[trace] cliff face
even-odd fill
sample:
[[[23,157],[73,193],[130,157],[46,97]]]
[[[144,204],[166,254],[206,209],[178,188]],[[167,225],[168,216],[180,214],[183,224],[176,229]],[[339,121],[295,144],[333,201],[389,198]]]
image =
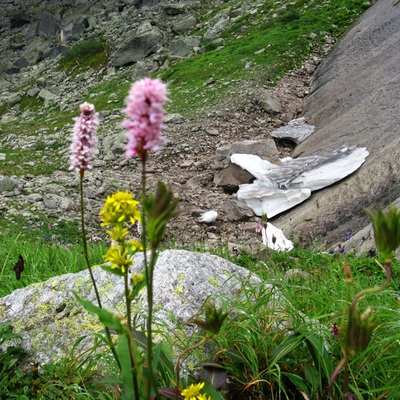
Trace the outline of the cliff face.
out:
[[[379,1],[363,14],[319,67],[314,76],[310,94],[305,101],[304,116],[317,127],[316,131],[295,149],[294,156],[306,156],[345,145],[353,145],[365,147],[369,150],[370,154],[360,171],[339,184],[317,193],[313,199],[281,217],[279,223],[289,231],[301,232],[306,236],[327,235],[332,238],[340,230],[345,233],[346,228],[359,227],[367,221],[364,207],[384,207],[393,202],[400,202],[400,119],[399,115],[400,55],[397,50],[400,43],[400,2],[394,1]]]
[[[160,32],[152,51],[160,50],[170,39],[171,28],[165,18],[169,18],[184,14],[189,14],[200,4],[189,0],[170,2],[162,6],[160,0],[117,0],[111,1],[77,0],[46,1],[34,0],[3,0],[0,12],[0,73],[14,74],[19,72],[22,68],[32,66],[44,60],[54,58],[67,49],[74,43],[87,37],[104,35],[106,39],[116,47],[121,40],[123,33],[132,32],[133,29],[140,27],[141,23],[147,20]]]

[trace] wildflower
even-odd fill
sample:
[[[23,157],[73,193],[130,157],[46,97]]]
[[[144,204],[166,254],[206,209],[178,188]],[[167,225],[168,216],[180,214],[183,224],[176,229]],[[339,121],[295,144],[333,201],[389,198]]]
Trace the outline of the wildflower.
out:
[[[197,400],[202,398],[198,396],[203,396],[199,393],[204,386],[205,384],[206,383],[202,382],[197,384],[192,384],[182,391],[181,394],[184,398],[184,400]]]
[[[205,312],[206,316],[205,321],[194,318],[189,321],[194,323],[203,329],[212,334],[216,334],[220,331],[222,327],[224,322],[228,315],[228,313],[223,313],[221,309],[217,309],[213,303],[207,303],[205,307]]]
[[[134,83],[131,88],[129,94],[129,101],[124,111],[129,118],[123,121],[123,126],[128,129],[127,137],[128,141],[126,152],[127,157],[131,157],[137,154],[144,160],[147,158],[147,152],[150,150],[156,151],[164,144],[165,138],[159,134],[163,128],[162,123],[164,116],[163,104],[167,99],[167,90],[165,84],[158,79],[145,78]]]
[[[348,241],[351,237],[352,232],[351,229],[348,229],[346,232],[345,240]]]
[[[70,170],[74,169],[82,174],[86,170],[92,168],[91,162],[94,156],[94,149],[97,143],[97,129],[99,125],[98,116],[93,105],[86,102],[80,105],[80,117],[74,118],[75,122],[73,132],[72,143],[70,148],[71,152],[70,161],[71,163]]]
[[[141,242],[134,240],[130,240],[126,243],[130,246],[130,253],[133,254],[137,252],[138,251],[143,251],[143,244]]]
[[[262,226],[258,224],[255,229],[255,231],[257,234],[261,233],[262,229]]]
[[[121,225],[117,225],[111,230],[107,231],[107,232],[110,236],[111,241],[119,241],[123,239],[128,233],[128,228],[120,226]]]
[[[370,306],[361,314],[359,311],[357,306],[350,308],[349,321],[347,329],[347,333],[346,342],[348,349],[352,355],[357,354],[365,350],[369,344],[371,340],[372,333],[376,326],[375,320],[376,316],[372,310]]]
[[[212,400],[211,397],[212,396],[207,396],[207,395],[203,393],[203,394],[198,395],[197,398],[199,400]]]
[[[111,245],[107,251],[106,256],[105,254],[104,258],[106,261],[111,263],[111,268],[113,269],[118,268],[124,273],[133,263],[132,259],[128,258],[127,251],[126,249],[121,249],[121,247],[117,245]]]
[[[145,275],[141,274],[132,273],[131,276],[131,281],[133,285],[136,285],[144,280],[144,276]]]
[[[335,321],[332,325],[330,330],[333,336],[335,337],[339,337],[340,330],[339,327]]]
[[[102,221],[102,226],[117,224],[121,224],[125,222],[131,222],[133,225],[136,221],[140,221],[140,212],[137,208],[139,202],[134,199],[132,194],[128,192],[122,192],[118,191],[112,195],[107,197],[104,207],[100,213]]]

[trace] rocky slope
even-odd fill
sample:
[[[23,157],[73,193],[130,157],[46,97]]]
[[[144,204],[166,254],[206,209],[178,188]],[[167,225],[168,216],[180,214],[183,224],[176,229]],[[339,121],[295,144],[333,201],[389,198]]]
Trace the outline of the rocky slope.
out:
[[[0,103],[3,110],[0,127],[0,141],[9,150],[2,155],[4,165],[21,173],[13,177],[4,176],[0,179],[1,207],[3,216],[12,220],[22,215],[31,230],[42,223],[42,215],[51,219],[53,227],[65,219],[77,219],[77,177],[67,171],[71,122],[60,128],[56,117],[47,118],[47,126],[35,126],[35,116],[43,116],[56,105],[61,111],[76,110],[84,95],[99,84],[119,78],[125,82],[145,76],[190,53],[203,51],[198,37],[188,34],[194,27],[201,28],[204,36],[213,39],[239,16],[256,13],[262,2],[246,1],[228,2],[229,6],[205,22],[198,22],[205,11],[204,2],[188,1],[122,0],[110,2],[71,0],[51,2],[7,0],[0,12],[1,26],[0,46],[3,57],[0,72]],[[314,70],[331,47],[332,41],[328,36],[326,48],[318,55],[313,56],[297,70],[289,73],[273,88],[244,82],[240,89],[232,89],[217,106],[205,106],[201,113],[184,117],[175,114],[168,117],[166,135],[169,141],[164,150],[152,156],[149,162],[149,184],[151,188],[160,177],[181,200],[182,213],[170,226],[167,238],[178,246],[229,244],[231,248],[259,249],[261,239],[255,235],[255,227],[260,219],[238,203],[234,196],[215,185],[217,148],[242,140],[269,140],[277,158],[292,153],[292,143],[274,143],[270,137],[271,131],[301,114]],[[128,189],[139,194],[140,166],[137,160],[126,160],[124,156],[124,132],[120,125],[123,116],[120,110],[111,107],[100,112],[101,122],[97,165],[85,178],[85,200],[91,239],[103,240],[104,235],[98,228],[98,213],[105,196],[117,189]],[[73,76],[56,68],[60,54],[80,39],[101,35],[114,44],[109,64],[96,72],[83,72]],[[330,244],[338,240],[346,230],[343,219],[337,213],[331,228],[322,220],[311,230],[307,242],[328,234]],[[310,228],[309,215],[300,214],[303,225],[290,225],[296,210],[277,219],[290,235],[301,236]],[[201,224],[198,219],[201,212],[216,209],[220,216],[214,224]],[[51,174],[35,176],[31,171],[47,164],[56,171]],[[24,101],[34,98],[44,102],[36,111],[24,107]],[[366,221],[360,217],[351,228],[355,231],[362,228]],[[121,100],[111,94],[109,104]],[[319,200],[331,189],[318,192]],[[271,12],[279,13],[286,5],[281,5]],[[311,145],[305,149],[311,153],[316,149]],[[224,1],[215,1],[212,6],[222,5]],[[335,207],[340,208],[342,197]],[[306,116],[312,121],[313,114]],[[324,126],[322,119],[317,125]]]

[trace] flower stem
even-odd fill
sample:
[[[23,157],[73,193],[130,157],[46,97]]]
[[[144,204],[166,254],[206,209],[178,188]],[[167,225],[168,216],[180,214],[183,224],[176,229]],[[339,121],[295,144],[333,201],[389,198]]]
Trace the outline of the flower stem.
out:
[[[207,339],[208,341],[208,337],[207,335],[200,340],[200,341],[186,349],[182,351],[179,355],[175,365],[176,373],[176,384],[177,386],[176,399],[178,399],[179,388],[180,372],[180,368],[182,361],[181,361],[184,355],[206,343]]]
[[[128,335],[128,341],[130,357],[130,361],[132,370],[133,372],[136,368],[137,373],[133,373],[132,376],[135,395],[135,399],[139,399],[139,389],[137,375],[140,371],[136,358],[134,344],[134,339],[132,334],[131,309],[131,302],[128,281],[128,271],[124,275],[124,283],[126,306],[127,323]],[[142,376],[142,378],[146,388],[147,386],[145,381]]]
[[[95,281],[90,262],[88,253],[86,233],[84,215],[83,185],[84,169],[80,168],[80,183],[79,187],[80,193],[80,204],[81,222],[81,226],[83,249],[83,253],[94,289],[97,302],[99,307],[102,308],[102,305],[98,289]],[[119,369],[121,369],[120,361],[112,340],[111,335],[109,328],[105,325],[105,330],[108,344],[112,352],[117,364]]]
[[[148,378],[150,391],[153,391],[154,398],[159,399],[159,394],[155,378],[154,380],[153,361],[152,320],[153,314],[153,273],[155,264],[157,257],[157,249],[152,246],[151,251],[150,260],[148,260],[147,253],[147,227],[145,211],[143,206],[142,213],[142,243],[144,254],[145,273],[146,279],[147,291],[148,309],[147,324],[146,328],[147,332],[147,361],[149,374]],[[142,198],[144,199],[146,195],[146,166],[147,152],[145,152],[141,158],[142,162],[142,175],[141,179],[142,183]]]

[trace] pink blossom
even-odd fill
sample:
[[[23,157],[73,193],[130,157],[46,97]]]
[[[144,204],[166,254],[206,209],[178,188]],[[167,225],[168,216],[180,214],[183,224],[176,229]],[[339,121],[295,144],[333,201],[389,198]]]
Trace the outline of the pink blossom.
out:
[[[72,143],[70,148],[71,152],[70,161],[71,163],[70,170],[74,169],[82,173],[86,170],[92,168],[91,162],[94,156],[94,149],[97,143],[97,129],[99,125],[98,115],[95,111],[94,105],[86,102],[80,105],[80,117],[74,118],[75,122],[73,132]]]
[[[163,128],[162,123],[164,116],[163,104],[167,99],[167,91],[166,86],[160,79],[155,79],[145,78],[134,83],[129,92],[129,100],[125,112],[129,119],[123,120],[123,126],[128,129],[127,137],[128,141],[126,152],[127,157],[131,157],[137,154],[144,160],[146,159],[148,150],[158,151],[166,139],[159,134]]]

